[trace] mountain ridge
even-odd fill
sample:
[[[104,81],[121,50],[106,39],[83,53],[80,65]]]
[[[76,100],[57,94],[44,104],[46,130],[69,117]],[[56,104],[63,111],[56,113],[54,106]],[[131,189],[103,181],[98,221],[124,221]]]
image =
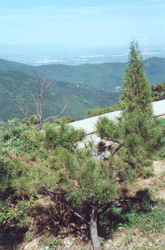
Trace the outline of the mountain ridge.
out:
[[[66,65],[62,64],[53,64],[37,66],[33,66],[16,62],[8,61],[4,59],[0,59],[0,70],[15,70],[32,75],[34,75],[34,71],[36,70],[45,77],[48,77],[48,79],[53,79],[55,73],[56,80],[68,82],[73,83],[85,84],[90,85],[102,90],[111,91],[115,91],[115,88],[119,86],[122,80],[122,75],[125,69],[126,63],[118,62],[114,62],[98,64],[83,64],[75,66]],[[154,85],[158,82],[165,81],[165,58],[153,57],[143,60],[144,64],[144,69],[148,78],[150,84]]]

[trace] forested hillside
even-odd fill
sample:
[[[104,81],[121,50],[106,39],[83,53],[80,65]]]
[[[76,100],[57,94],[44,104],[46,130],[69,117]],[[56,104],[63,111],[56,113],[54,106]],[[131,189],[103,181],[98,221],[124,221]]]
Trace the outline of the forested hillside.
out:
[[[58,115],[66,104],[66,103],[70,102],[63,114],[63,116],[69,115],[74,117],[75,121],[87,117],[87,109],[89,116],[99,115],[100,114],[113,111],[119,108],[120,104],[109,109],[109,107],[119,102],[119,98],[121,94],[121,86],[120,84],[122,80],[121,76],[124,70],[124,63],[86,64],[78,66],[68,66],[60,64],[58,65],[45,65],[36,67],[20,63],[12,62],[6,60],[0,59],[0,104],[1,110],[0,115],[0,119],[6,121],[15,117],[22,118],[22,113],[16,100],[16,96],[30,115],[36,114],[34,104],[30,95],[26,90],[25,85],[26,85],[28,89],[37,94],[37,90],[34,81],[35,72],[41,74],[43,78],[47,76],[48,82],[52,79],[55,74],[55,79],[51,87],[46,94],[43,101],[43,118],[47,118],[46,114],[50,116],[53,114]],[[156,83],[165,81],[165,59],[154,57],[144,60],[144,69],[150,85],[152,84],[153,95],[153,101],[163,98],[164,92],[159,90],[165,87],[162,86],[156,86]]]
[[[5,60],[0,59],[0,70],[14,70],[34,75],[34,71],[36,70],[41,73],[42,73],[44,77],[48,76],[48,78],[52,79],[55,73],[56,80],[74,83],[90,85],[98,88],[104,90],[111,91],[115,91],[117,86],[118,88],[122,79],[121,77],[124,71],[125,67],[125,63],[113,63],[91,64],[84,64],[77,66],[71,66],[60,64],[56,64],[37,66],[32,66],[24,64],[12,62]],[[165,58],[152,57],[143,61],[144,63],[144,69],[148,78],[150,84],[154,85],[158,82],[165,81]]]
[[[112,93],[114,92],[106,92],[93,87],[82,84],[74,84],[66,82],[58,81],[54,81],[49,89],[45,93],[43,100],[43,119],[53,115],[58,115],[62,110],[65,105],[69,102],[69,104],[62,115],[63,116],[69,115],[74,117],[75,120],[84,119],[87,115],[87,108],[93,109],[98,107],[104,108],[113,105],[119,101],[120,92]],[[23,114],[16,99],[17,97],[29,117],[30,116],[36,113],[34,104],[32,96],[28,92],[29,89],[37,98],[37,89],[34,83],[34,76],[29,75],[18,71],[0,71],[0,119],[4,120],[6,123],[8,119],[12,119],[15,117],[22,119]],[[25,85],[28,89],[26,91]]]

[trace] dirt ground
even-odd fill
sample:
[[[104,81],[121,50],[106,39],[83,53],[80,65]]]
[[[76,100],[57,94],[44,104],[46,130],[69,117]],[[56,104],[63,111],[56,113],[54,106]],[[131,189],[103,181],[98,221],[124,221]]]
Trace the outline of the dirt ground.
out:
[[[31,221],[31,225],[27,233],[28,237],[24,238],[20,245],[16,248],[14,245],[2,246],[0,244],[0,250],[40,250],[43,245],[43,241],[47,239],[50,235],[50,230],[46,230],[52,227],[51,223],[48,221],[51,216],[53,216],[55,209],[59,215],[59,218],[62,218],[62,223],[65,224],[65,220],[62,217],[63,206],[59,212],[57,207],[54,204],[50,197],[44,197],[46,198],[37,201],[38,208],[40,208]],[[143,235],[138,229],[134,230],[133,232],[128,229],[120,227],[118,231],[114,235],[112,240],[107,240],[104,245],[104,249],[109,249],[114,250],[118,249],[122,250],[145,249],[165,249],[165,236],[164,238],[165,231],[159,234],[147,236]],[[153,161],[154,172],[153,176],[147,179],[143,179],[139,178],[133,185],[122,185],[122,187],[126,192],[126,197],[135,197],[138,191],[142,191],[146,188],[152,189],[152,200],[154,201],[157,199],[165,199],[165,160],[160,160],[158,161]],[[61,239],[62,244],[63,245],[53,249],[84,250],[88,250],[92,249],[90,241],[87,234],[86,225],[81,224],[78,228],[73,222],[68,226],[63,226],[60,231],[59,227],[58,230],[58,238]],[[36,230],[37,226],[45,227],[41,234],[36,234]],[[133,237],[130,241],[126,239],[130,233]],[[69,211],[66,217],[66,222],[70,217]],[[114,204],[120,203],[120,201],[116,199]],[[57,223],[54,228],[60,225]],[[69,246],[70,242],[72,245]],[[49,217],[48,215],[49,210]]]

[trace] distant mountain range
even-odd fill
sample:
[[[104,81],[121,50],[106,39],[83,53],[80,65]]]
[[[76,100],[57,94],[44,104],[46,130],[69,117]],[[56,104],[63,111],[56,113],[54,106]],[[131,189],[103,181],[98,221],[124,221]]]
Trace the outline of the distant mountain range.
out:
[[[25,64],[20,63],[12,62],[2,59],[0,59],[0,70],[14,70],[22,72],[28,74],[34,75],[34,70],[36,70],[40,73],[42,73],[44,77],[48,76],[49,79],[53,79],[54,73],[57,79],[55,80],[68,82],[78,84],[76,83],[90,85],[95,87],[99,89],[110,91],[115,91],[116,87],[120,86],[120,83],[122,80],[121,76],[125,69],[125,63],[114,63],[92,64],[84,64],[77,66],[71,66],[60,64],[56,64],[37,66],[32,66]],[[165,58],[153,57],[148,59],[144,60],[144,69],[148,78],[150,84],[154,85],[158,82],[165,81]]]
[[[26,111],[27,107],[29,112],[29,116],[35,113],[34,103],[29,95],[26,91],[24,84],[33,93],[37,93],[35,88],[34,79],[34,72],[37,71],[45,77],[47,76],[49,80],[53,79],[54,73],[56,77],[52,85],[45,94],[43,102],[43,117],[44,119],[54,114],[58,115],[65,105],[65,104],[69,102],[69,104],[62,116],[69,115],[73,116],[75,120],[84,119],[87,115],[87,109],[94,109],[98,107],[103,108],[108,107],[117,103],[121,94],[120,89],[120,84],[122,80],[121,76],[125,68],[125,63],[114,63],[92,64],[85,64],[77,66],[67,66],[62,64],[46,65],[38,66],[36,67],[25,64],[13,62],[2,59],[0,59],[0,119],[6,121],[15,117],[21,118],[22,113],[16,101],[16,97],[20,100]],[[151,85],[155,85],[156,83],[165,81],[165,58],[160,58],[155,57],[144,60],[144,69]]]

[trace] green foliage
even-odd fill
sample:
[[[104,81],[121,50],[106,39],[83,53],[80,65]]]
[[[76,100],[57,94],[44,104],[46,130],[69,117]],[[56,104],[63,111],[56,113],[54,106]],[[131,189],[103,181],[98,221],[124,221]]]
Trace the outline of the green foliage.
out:
[[[165,159],[165,119],[163,118],[159,118],[159,122],[160,126],[159,129],[161,129],[163,138],[162,139],[161,147],[157,147],[159,148],[154,152],[154,159],[157,160],[161,159]]]
[[[146,213],[138,214],[137,214],[135,210],[133,213],[133,209],[131,213],[127,215],[130,225],[135,226],[135,225],[138,226],[139,229],[146,234],[154,233],[157,232],[161,232],[163,229],[163,225],[165,222],[164,211],[162,210],[162,206],[158,205],[156,205],[153,209]]]
[[[133,238],[132,234],[130,234],[126,236],[124,241],[126,244],[131,242],[133,239]]]
[[[138,49],[138,45],[133,43],[132,42],[130,49],[131,49],[130,58],[127,66],[124,77],[124,83],[122,88],[123,94],[121,98],[124,110],[122,114],[121,120],[118,127],[122,130],[122,139],[124,143],[124,147],[120,151],[121,158],[127,170],[131,175],[130,178],[132,179],[132,175],[130,171],[129,166],[135,172],[135,176],[136,175],[140,174],[147,175],[151,172],[146,171],[146,169],[149,165],[149,161],[145,160],[148,158],[151,158],[151,154],[162,141],[162,132],[159,126],[159,122],[154,119],[152,113],[152,108],[151,104],[152,100],[151,95],[151,91],[142,68],[143,67],[142,58]]]
[[[30,116],[29,120],[31,124],[33,124],[34,125],[39,123],[39,116],[37,115],[33,115],[31,116]]]
[[[56,245],[57,246],[62,244],[61,240],[59,238],[52,235],[48,240],[48,243],[49,247],[53,247],[53,245]]]
[[[122,104],[124,111],[124,115],[128,115],[133,112],[136,107],[136,113],[138,109],[140,111],[142,111],[148,115],[148,116],[152,115],[152,109],[151,105],[152,99],[151,94],[151,90],[144,72],[143,70],[143,66],[142,57],[140,52],[138,49],[138,44],[132,42],[130,47],[130,51],[129,60],[124,73],[123,78],[124,83],[123,84],[122,89],[123,95],[121,96]]]
[[[32,136],[31,135],[31,131],[29,127],[25,124],[20,122],[19,119],[15,118],[16,119],[10,120],[9,119],[8,123],[3,122],[5,121],[1,121],[0,127],[1,125],[0,136],[0,142],[4,149],[11,150],[15,151],[16,154],[21,154],[22,152],[31,153],[35,151],[38,146],[38,142],[33,140]]]
[[[102,109],[98,107],[97,109],[88,109],[87,112],[88,116],[91,117],[92,117],[108,113],[120,110],[123,110],[122,102],[120,100],[118,103],[106,108]],[[157,82],[156,85],[150,85],[152,97],[153,102],[165,99],[165,82],[160,82],[162,83]]]
[[[1,172],[0,177],[0,187],[1,193],[0,193],[0,198],[2,198],[1,196],[3,196],[4,195],[7,188],[11,185],[11,181],[13,173],[13,169],[11,165],[7,164],[7,163],[2,155],[0,155],[0,174]]]
[[[97,162],[93,160],[88,150],[83,150],[85,151],[80,153],[78,149],[76,153],[75,151],[76,161],[75,166],[73,170],[74,181],[75,179],[77,183],[77,188],[74,188],[73,191],[68,193],[68,200],[73,202],[75,204],[84,204],[82,203],[89,204],[89,205],[93,204],[93,197],[96,196],[98,200],[100,205],[106,203],[106,202],[111,200],[114,195],[116,194],[116,190],[114,188],[112,176],[113,176],[113,170],[109,168],[109,164],[102,162]]]
[[[115,230],[119,226],[133,226],[134,222],[140,227],[141,222],[145,217],[143,225],[145,232],[150,232],[156,224],[156,230],[162,230],[163,226],[162,222],[164,217],[163,209],[159,206],[152,208],[150,201],[150,195],[146,192],[138,197],[142,197],[141,204],[137,207],[127,200],[127,211],[121,208],[117,208],[110,203],[116,192],[114,185],[114,169],[111,164],[94,160],[91,153],[92,147],[82,150],[76,149],[76,142],[84,138],[85,134],[82,130],[76,131],[65,123],[73,121],[73,117],[65,117],[61,119],[55,119],[54,124],[44,123],[41,131],[36,131],[37,116],[33,115],[29,118],[33,126],[29,126],[28,122],[25,118],[21,123],[18,119],[11,120],[6,123],[1,121],[0,141],[1,145],[0,154],[0,196],[1,200],[0,205],[0,222],[3,227],[3,231],[8,230],[16,235],[19,230],[25,230],[28,224],[27,216],[32,216],[33,209],[35,206],[35,199],[48,193],[41,188],[45,185],[48,190],[64,189],[67,199],[74,208],[76,207],[80,213],[89,221],[89,214],[92,208],[94,196],[97,199],[99,212],[99,229]],[[100,119],[97,125],[97,133],[103,138],[112,139],[125,144],[118,153],[118,159],[112,159],[115,164],[115,170],[123,180],[129,179],[133,181],[135,176],[139,176],[141,173],[145,176],[151,175],[150,159],[155,150],[160,150],[160,146],[164,143],[163,137],[165,134],[165,129],[164,120],[155,120],[152,116],[149,105],[144,108],[145,102],[140,106],[140,100],[149,89],[146,87],[144,92],[140,91],[140,97],[132,98],[132,94],[139,93],[137,87],[135,93],[132,87],[130,90],[130,97],[126,92],[126,99],[122,98],[121,102],[129,114],[124,113],[123,118],[119,120],[118,124],[110,121],[106,118]],[[31,162],[28,166],[17,156],[25,152],[30,160],[36,161],[34,165]],[[47,244],[51,247],[60,244],[60,240],[52,236]],[[15,198],[18,189],[24,190],[24,200]],[[140,72],[140,79],[144,81],[140,86],[141,90],[145,86],[145,78]],[[149,224],[147,217],[151,218],[154,217],[153,225]],[[127,100],[136,101],[136,105],[131,103],[129,106]],[[11,157],[10,153],[14,151],[16,155],[15,159]],[[135,113],[137,103],[139,103],[139,107]],[[141,114],[141,110],[145,110],[145,115]],[[102,245],[104,242],[104,238],[100,238]],[[30,202],[30,206],[27,207],[26,201]],[[127,77],[131,76],[129,68]],[[134,82],[135,76],[129,82]],[[136,72],[136,67],[134,72],[139,73],[140,69]],[[135,80],[139,83],[139,77]]]
[[[100,108],[104,108],[109,105],[112,105],[118,102],[119,100],[120,93],[116,92],[100,90],[93,86],[93,87],[88,86],[82,83],[78,85],[72,81],[71,83],[59,81],[54,81],[52,85],[45,93],[43,100],[42,112],[43,114],[43,120],[49,117],[58,115],[63,109],[67,102],[69,104],[61,116],[73,116],[75,120],[79,120],[85,118],[87,114],[87,109],[96,108],[99,104]],[[27,90],[31,92],[38,101],[36,87],[34,83],[35,79],[32,75],[33,73],[30,75],[16,71],[0,71],[0,105],[1,109],[0,120],[4,120],[6,122],[10,119],[16,118],[22,119],[23,114],[17,102],[16,97],[17,97],[21,105],[28,117],[29,117],[36,113],[35,104],[32,97],[27,91]],[[45,77],[49,76],[48,72]],[[54,122],[51,119],[50,122]]]
[[[130,200],[124,200],[125,207],[121,207],[118,208],[111,204],[108,204],[104,207],[103,205],[99,210],[99,229],[100,233],[105,231],[108,233],[114,231],[116,231],[118,227],[137,228],[146,235],[150,235],[150,233],[156,233],[163,232],[165,220],[164,201],[158,201],[154,204],[153,204],[150,191],[146,189],[146,190],[138,192],[137,199],[138,204],[134,204],[134,202]]]
[[[43,246],[41,249],[48,249],[45,247],[49,247],[50,250],[54,250],[54,247],[55,249],[58,245],[62,245],[62,244],[61,240],[57,237],[56,237],[53,235],[52,235],[46,240],[45,241],[42,237],[38,237],[38,241],[41,242],[42,242]]]
[[[101,246],[104,246],[105,242],[105,239],[103,237],[99,237],[99,241]]]
[[[119,138],[120,133],[121,134],[120,130],[115,129],[117,128],[117,127],[116,123],[112,121],[105,117],[101,117],[103,118],[99,118],[97,123],[96,126],[96,133],[102,138],[106,138],[107,140]]]
[[[46,240],[42,240],[42,237],[40,241],[44,242],[43,243],[44,248],[45,247],[48,246],[50,250],[53,250],[55,246],[61,245],[62,244],[61,240],[57,237],[56,237],[53,235],[51,235],[51,238],[50,236],[46,242]]]
[[[4,142],[10,139],[12,138],[10,137],[19,137],[20,133],[21,133],[21,129],[18,127],[19,123],[19,119],[15,118],[13,120],[9,120],[7,124],[6,125],[4,121],[1,121],[1,131],[2,129],[1,133],[3,133],[2,136]]]
[[[60,126],[58,127],[53,124],[46,123],[43,127],[43,128],[45,131],[45,136],[43,135],[40,136],[43,138],[44,138],[43,143],[45,148],[49,149],[54,148],[58,147],[56,146],[61,146],[66,148],[72,150],[72,147],[74,147],[74,145],[78,140],[82,140],[85,136],[85,132],[82,130],[76,130],[72,127],[68,126],[65,121],[65,118],[63,121],[63,118],[60,122],[59,120]]]
[[[9,196],[5,202],[1,201],[0,202],[0,220],[1,228],[0,232],[3,237],[7,237],[6,236],[10,237],[10,239],[11,241],[17,238],[18,233],[26,231],[28,224],[29,226],[29,221],[27,218],[27,214],[32,213],[33,209],[33,205],[28,207],[26,206],[26,202],[25,200],[19,201],[18,199],[14,205],[11,201],[12,199],[12,195],[11,197]]]
[[[99,230],[101,233],[101,230],[105,230],[106,233],[116,230],[118,226],[120,226],[126,222],[125,218],[122,214],[122,212],[121,208],[116,208],[113,204],[109,204],[104,206],[103,205],[100,209],[99,207]]]
[[[71,66],[59,64],[55,65],[46,65],[35,67],[37,66],[32,66],[20,63],[13,62],[1,59],[0,60],[0,70],[7,73],[12,69],[10,72],[16,71],[20,73],[23,72],[30,75],[34,75],[34,70],[36,67],[40,74],[46,78],[47,76],[51,79],[53,79],[55,73],[57,81],[65,81],[73,83],[77,86],[77,88],[83,84],[91,85],[95,86],[100,89],[105,89],[106,91],[115,90],[115,87],[120,85],[122,73],[124,72],[124,67],[125,63],[113,63],[91,64],[85,64],[77,66]],[[165,62],[164,58],[153,57],[148,59],[144,60],[145,65],[145,69],[148,77],[151,84],[155,84],[155,81],[164,81],[164,68]],[[26,79],[26,85],[30,84],[29,83],[29,79]],[[9,76],[14,79],[15,78],[11,75]],[[17,73],[18,77],[20,75]]]
[[[137,44],[131,43],[130,49],[131,49],[129,60],[124,73],[122,90],[123,94],[121,97],[121,103],[123,111],[118,123],[115,123],[105,118],[99,119],[96,128],[96,130],[100,137],[112,140],[117,140],[121,147],[118,153],[118,158],[112,159],[113,164],[116,166],[119,177],[123,180],[128,180],[133,181],[135,177],[142,176],[149,176],[152,172],[151,161],[153,153],[163,145],[164,141],[163,137],[164,131],[160,121],[154,118],[152,111],[152,104],[151,89],[144,74],[142,58]]]
[[[66,116],[62,117],[60,120],[60,118],[54,119],[54,123],[58,124],[59,126],[61,122],[61,120],[62,120],[67,123],[70,123],[75,121],[73,117],[74,116]]]
[[[13,223],[19,222],[19,226],[21,227],[24,225],[22,224],[29,221],[22,220],[20,220],[24,218],[24,214],[27,213],[27,208],[25,206],[25,202],[23,201],[19,201],[17,204],[17,211],[14,211],[13,207],[8,207],[3,204],[1,204],[0,222],[2,225],[9,226]]]
[[[156,101],[165,99],[165,82],[157,82],[156,85],[152,85],[151,87],[152,93],[153,101]]]
[[[88,116],[91,117],[92,117],[108,113],[120,110],[124,109],[123,108],[120,100],[118,103],[113,105],[109,107],[107,107],[103,109],[102,109],[98,107],[96,108],[98,109],[88,109],[87,112]]]

